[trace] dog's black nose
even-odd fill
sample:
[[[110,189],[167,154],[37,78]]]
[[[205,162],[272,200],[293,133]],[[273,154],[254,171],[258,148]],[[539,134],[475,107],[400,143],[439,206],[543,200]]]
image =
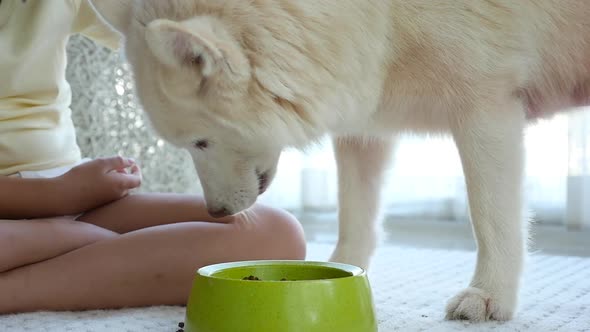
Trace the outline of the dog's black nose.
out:
[[[222,218],[231,215],[230,211],[226,208],[225,207],[218,209],[208,209],[208,211],[209,215],[215,218]]]

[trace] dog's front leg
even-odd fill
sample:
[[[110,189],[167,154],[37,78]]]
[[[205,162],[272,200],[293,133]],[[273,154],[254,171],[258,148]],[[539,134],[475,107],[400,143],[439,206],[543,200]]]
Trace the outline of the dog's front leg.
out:
[[[477,242],[477,261],[474,275],[469,287],[450,300],[446,309],[448,319],[467,319],[473,321],[481,321],[490,319],[501,320],[511,319],[516,308],[520,279],[525,251],[526,226],[522,212],[523,150],[524,111],[519,100],[501,103],[490,103],[478,109],[461,113],[453,121],[453,135],[461,157],[466,180],[473,231]]]
[[[368,269],[371,257],[375,249],[377,241],[377,221],[379,217],[380,199],[383,177],[392,151],[392,140],[380,138],[346,137],[334,138],[334,149],[338,170],[339,200],[339,237],[337,246],[330,260],[336,262],[352,264]]]

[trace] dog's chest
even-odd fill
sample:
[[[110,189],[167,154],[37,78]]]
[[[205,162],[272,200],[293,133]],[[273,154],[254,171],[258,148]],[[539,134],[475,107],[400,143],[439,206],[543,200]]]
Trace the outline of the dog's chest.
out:
[[[376,112],[368,117],[366,111],[359,110],[356,114],[351,115],[332,130],[332,134],[350,136],[389,136],[396,133],[406,131],[428,133],[441,133],[448,132],[449,128],[448,111],[440,106],[425,100],[421,100],[407,97],[400,96],[381,105]]]
[[[449,113],[454,108],[455,110],[459,108],[456,101],[446,101],[445,98],[439,95],[434,91],[409,91],[406,89],[391,88],[385,90],[380,102],[379,106],[367,123],[367,130],[382,133],[405,131],[430,132],[444,132],[449,130]]]

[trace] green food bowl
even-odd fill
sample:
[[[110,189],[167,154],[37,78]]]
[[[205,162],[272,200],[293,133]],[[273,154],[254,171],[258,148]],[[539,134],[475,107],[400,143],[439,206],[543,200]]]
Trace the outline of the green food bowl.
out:
[[[377,332],[377,327],[370,285],[365,271],[359,267],[336,263],[300,261],[248,261],[212,265],[198,269],[187,305],[184,332]]]

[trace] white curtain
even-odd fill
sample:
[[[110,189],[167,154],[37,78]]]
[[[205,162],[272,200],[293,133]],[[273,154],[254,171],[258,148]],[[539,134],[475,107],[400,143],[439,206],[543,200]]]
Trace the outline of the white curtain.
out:
[[[158,138],[146,124],[145,117],[135,102],[128,69],[118,54],[110,52],[81,37],[75,37],[70,41],[68,77],[74,92],[73,108],[80,144],[85,154],[91,157],[118,153],[134,156],[142,163],[146,177],[145,191],[201,192],[192,164],[185,153],[173,148]],[[551,120],[541,122],[527,129],[526,142],[527,153],[526,182],[527,203],[537,223],[558,224],[573,230],[590,226],[590,112],[577,112],[558,116]],[[460,161],[455,147],[450,139],[434,139],[406,136],[399,141],[384,189],[385,212],[387,218],[425,218],[432,220],[465,222],[467,214],[465,186]],[[297,212],[334,213],[337,205],[336,170],[330,143],[327,139],[323,144],[305,153],[289,150],[282,155],[277,176],[269,190],[259,199],[263,202]]]

